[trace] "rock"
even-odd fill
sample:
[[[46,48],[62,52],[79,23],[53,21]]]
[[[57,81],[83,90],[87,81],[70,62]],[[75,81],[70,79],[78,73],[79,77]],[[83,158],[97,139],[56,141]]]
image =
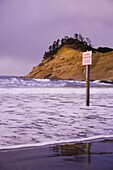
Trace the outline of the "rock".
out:
[[[38,66],[34,67],[32,71],[26,76],[23,77],[30,78],[38,78],[45,79],[45,78],[58,80],[59,79],[66,80],[64,79],[73,80],[85,80],[85,66],[82,66],[82,52],[78,51],[68,47],[62,47],[56,54],[53,59],[50,59],[50,58],[42,60],[42,61]],[[113,80],[113,51],[110,52],[102,53],[99,52],[93,53],[93,63],[91,66],[91,76],[90,74],[91,80]]]

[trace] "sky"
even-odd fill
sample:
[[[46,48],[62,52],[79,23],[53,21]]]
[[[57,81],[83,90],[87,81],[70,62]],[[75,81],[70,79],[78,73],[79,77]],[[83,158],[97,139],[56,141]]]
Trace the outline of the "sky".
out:
[[[0,0],[0,75],[9,75],[20,76],[28,74],[32,69],[32,68],[40,63],[43,58],[44,52],[48,50],[48,48],[55,40],[63,38],[65,36],[72,36],[76,33],[81,34],[85,37],[87,37],[91,40],[94,47],[104,46],[105,47],[113,47],[113,0]]]

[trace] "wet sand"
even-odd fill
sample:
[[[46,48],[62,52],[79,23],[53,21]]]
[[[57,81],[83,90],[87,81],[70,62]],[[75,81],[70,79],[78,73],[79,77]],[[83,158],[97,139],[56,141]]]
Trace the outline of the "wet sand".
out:
[[[105,141],[101,142],[97,142],[89,143],[82,144],[84,143],[74,144],[67,144],[38,147],[30,148],[26,148],[11,150],[0,150],[0,170],[102,170],[113,170],[113,141]]]

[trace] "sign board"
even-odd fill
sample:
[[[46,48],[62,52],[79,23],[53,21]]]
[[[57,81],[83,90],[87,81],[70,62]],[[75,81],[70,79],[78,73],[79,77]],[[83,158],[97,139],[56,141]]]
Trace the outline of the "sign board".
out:
[[[86,51],[88,52],[83,52],[82,61],[82,65],[91,65],[92,63],[92,51]]]

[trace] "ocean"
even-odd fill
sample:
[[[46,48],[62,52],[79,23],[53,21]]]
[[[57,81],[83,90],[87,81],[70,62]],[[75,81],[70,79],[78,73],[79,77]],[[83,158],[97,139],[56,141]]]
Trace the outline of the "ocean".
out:
[[[50,144],[81,141],[88,140],[96,140],[108,138],[113,138],[113,85],[111,81],[106,82],[102,82],[98,80],[91,82],[90,95],[90,106],[86,106],[86,94],[85,81],[62,80],[36,79],[25,79],[17,77],[11,76],[0,76],[0,148],[6,148],[28,146],[39,146],[43,145]]]

